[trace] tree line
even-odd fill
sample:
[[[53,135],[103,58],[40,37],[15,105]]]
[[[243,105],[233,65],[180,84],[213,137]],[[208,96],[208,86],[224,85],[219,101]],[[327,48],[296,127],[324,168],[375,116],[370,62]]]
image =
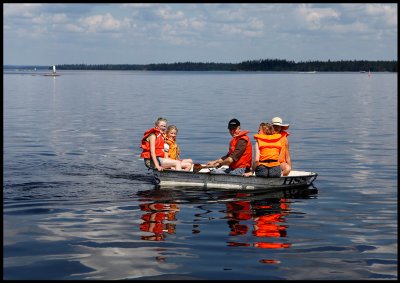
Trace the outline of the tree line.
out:
[[[209,62],[205,63],[197,62],[182,62],[168,63],[146,64],[70,64],[56,65],[57,70],[126,70],[149,71],[282,71],[305,72],[315,71],[320,72],[358,72],[362,71],[381,72],[397,72],[397,61],[370,61],[366,60],[316,61],[297,62],[278,59],[262,59],[245,61],[239,63],[217,63]]]

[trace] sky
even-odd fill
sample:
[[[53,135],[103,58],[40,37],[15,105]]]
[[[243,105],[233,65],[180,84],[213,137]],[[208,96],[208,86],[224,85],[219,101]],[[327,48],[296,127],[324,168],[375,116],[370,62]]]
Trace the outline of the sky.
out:
[[[110,64],[139,64],[189,62],[237,63],[249,60],[270,59],[281,59],[298,62],[314,61],[363,60],[397,60],[397,3],[373,4],[346,4],[342,3],[326,4],[254,3],[250,4],[186,3],[139,3],[119,4],[17,3],[3,3],[3,65]]]

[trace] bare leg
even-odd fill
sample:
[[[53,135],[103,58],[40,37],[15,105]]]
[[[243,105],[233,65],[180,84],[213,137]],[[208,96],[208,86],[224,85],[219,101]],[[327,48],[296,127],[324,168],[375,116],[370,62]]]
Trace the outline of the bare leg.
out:
[[[168,158],[160,158],[162,168],[168,169],[175,168],[175,170],[182,170],[182,168],[181,161]]]
[[[183,159],[181,162],[182,169],[188,171],[190,171],[192,167],[193,161],[192,159]]]

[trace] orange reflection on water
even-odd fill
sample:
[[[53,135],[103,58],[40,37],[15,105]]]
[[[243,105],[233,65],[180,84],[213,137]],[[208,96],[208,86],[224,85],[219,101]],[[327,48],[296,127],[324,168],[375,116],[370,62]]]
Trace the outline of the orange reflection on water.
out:
[[[290,211],[288,199],[280,198],[282,199],[250,200],[231,201],[226,204],[227,210],[226,210],[229,228],[230,228],[229,236],[242,236],[247,235],[250,228],[249,220],[253,220],[251,234],[257,238],[261,238],[264,240],[254,242],[253,244],[241,242],[228,241],[228,246],[243,247],[253,246],[253,247],[265,249],[274,249],[289,248],[291,244],[287,243],[272,241],[272,238],[286,238],[288,225],[282,225],[285,221],[285,217]],[[277,260],[264,259],[259,262],[266,263],[279,263]],[[237,197],[241,197],[246,196],[246,194],[238,194]]]
[[[140,225],[140,230],[146,232],[152,233],[152,235],[143,236],[140,238],[144,240],[157,241],[164,241],[166,234],[175,234],[175,224],[169,222],[165,223],[164,221],[176,221],[176,214],[179,210],[179,206],[174,203],[169,204],[167,203],[146,203],[144,204],[140,204],[139,206],[141,210],[147,212],[140,218],[144,221]]]

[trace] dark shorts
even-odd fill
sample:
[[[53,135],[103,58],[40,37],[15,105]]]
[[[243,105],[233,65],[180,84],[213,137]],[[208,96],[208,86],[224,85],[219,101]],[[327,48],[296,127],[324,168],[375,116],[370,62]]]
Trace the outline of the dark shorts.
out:
[[[255,171],[255,175],[258,177],[268,177],[273,178],[280,177],[281,175],[281,169],[280,165],[272,167],[267,167],[263,165],[259,165],[256,169]]]
[[[150,158],[145,158],[144,160],[145,166],[149,169],[156,169],[155,166],[155,165],[152,159]],[[160,165],[161,165],[160,159],[157,156],[157,159]]]
[[[218,168],[219,169],[212,170],[211,173],[214,174],[222,174],[239,175],[243,175],[244,173],[249,171],[249,169],[247,168],[238,168],[234,169],[228,168],[224,169]]]

